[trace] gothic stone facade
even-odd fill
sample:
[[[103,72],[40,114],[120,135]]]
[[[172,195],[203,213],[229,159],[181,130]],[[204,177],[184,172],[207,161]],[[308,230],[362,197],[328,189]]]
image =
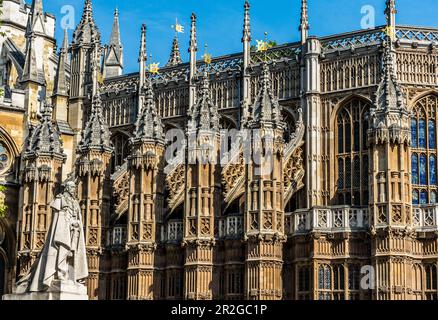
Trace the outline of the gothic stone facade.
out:
[[[437,299],[438,233],[437,177],[438,73],[438,29],[396,25],[394,0],[386,1],[387,26],[321,38],[309,36],[307,0],[301,1],[301,42],[274,46],[264,53],[251,49],[250,5],[244,2],[242,53],[213,58],[210,65],[197,58],[196,15],[191,16],[189,63],[181,62],[178,39],[173,40],[169,63],[155,74],[146,71],[146,26],[141,27],[139,73],[123,74],[123,53],[117,10],[109,44],[103,47],[93,16],[91,0],[85,0],[83,15],[69,44],[67,36],[57,53],[53,16],[44,12],[42,0],[27,5],[21,0],[3,0],[0,63],[0,183],[3,187],[0,196],[7,206],[6,214],[0,218],[0,294],[11,292],[14,282],[26,272],[42,248],[51,217],[48,205],[69,173],[75,175],[85,228],[90,275],[87,281],[89,297],[98,299]],[[170,162],[165,156],[167,144],[165,133],[177,128],[187,136],[194,134],[218,143],[207,155],[216,156],[221,148],[221,129],[272,130],[272,139],[261,138],[261,147],[273,146],[272,173],[259,175],[255,164],[245,162],[242,147],[234,143],[228,150],[233,161],[226,164],[187,162],[187,157],[203,149],[197,143],[189,145]],[[364,269],[374,276],[366,287],[361,282]]]

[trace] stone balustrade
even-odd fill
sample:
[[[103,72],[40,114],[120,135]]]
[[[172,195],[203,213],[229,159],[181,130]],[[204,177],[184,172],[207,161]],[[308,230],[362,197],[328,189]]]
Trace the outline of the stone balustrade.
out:
[[[333,206],[331,207],[316,207],[309,210],[305,209],[297,210],[292,213],[286,213],[285,220],[286,222],[285,231],[288,235],[303,234],[316,231],[325,232],[346,232],[363,231],[369,227],[369,212],[368,208],[357,208],[346,206]]]
[[[438,230],[438,204],[432,204],[428,205],[415,206],[413,209],[413,225],[415,229],[423,231],[434,231]]]

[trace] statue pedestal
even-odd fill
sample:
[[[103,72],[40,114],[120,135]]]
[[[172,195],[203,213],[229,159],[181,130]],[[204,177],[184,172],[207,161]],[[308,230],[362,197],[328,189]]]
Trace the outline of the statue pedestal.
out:
[[[1,298],[4,300],[88,300],[87,289],[84,285],[79,284],[72,281],[64,281],[54,280],[51,287],[47,291],[43,292],[34,292],[16,293],[5,295]]]

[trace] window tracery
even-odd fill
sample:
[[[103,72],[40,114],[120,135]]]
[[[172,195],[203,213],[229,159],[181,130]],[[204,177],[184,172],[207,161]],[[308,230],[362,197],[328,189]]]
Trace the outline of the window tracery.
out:
[[[0,174],[4,173],[9,169],[11,162],[11,154],[8,149],[5,143],[1,141],[0,142]]]
[[[369,104],[356,98],[351,100],[341,108],[338,112],[336,124],[336,142],[337,184],[337,204],[341,205],[345,204],[358,206],[368,204],[368,151],[366,143],[368,126],[369,108]]]
[[[438,97],[434,95],[429,95],[418,100],[413,109],[413,116],[411,120],[411,146],[412,150],[411,157],[411,172],[412,176],[411,181],[413,186],[412,193],[412,203],[418,205],[432,203],[436,203],[437,199],[437,137],[436,133],[437,121],[436,114],[438,106]]]

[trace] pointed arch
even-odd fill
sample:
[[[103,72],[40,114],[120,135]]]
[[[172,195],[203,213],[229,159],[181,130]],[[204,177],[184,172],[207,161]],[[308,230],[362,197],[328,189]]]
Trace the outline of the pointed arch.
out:
[[[419,95],[413,100],[414,102],[411,106],[411,167],[413,195],[412,204],[419,205],[436,202],[436,196],[438,191],[437,180],[437,175],[438,165],[437,161],[438,151],[438,139],[437,135],[438,119],[437,115],[438,109],[438,92],[434,90],[430,90]]]
[[[111,166],[112,172],[115,172],[117,168],[122,166],[125,160],[130,152],[130,142],[129,144],[130,135],[126,132],[122,130],[118,130],[113,132],[111,136],[111,142],[114,147],[114,151]]]
[[[411,99],[409,104],[408,107],[409,111],[412,111],[413,109],[417,104],[417,102],[425,97],[430,96],[437,96],[438,98],[438,90],[434,89],[429,89],[431,90],[427,90],[418,94]]]
[[[332,129],[334,132],[334,143],[332,148],[333,162],[332,166],[335,178],[333,182],[335,193],[333,200],[334,204],[344,205],[363,206],[368,204],[368,162],[369,157],[367,143],[367,135],[370,109],[372,104],[370,100],[362,96],[354,94],[340,101],[335,108],[336,112],[333,115]]]

